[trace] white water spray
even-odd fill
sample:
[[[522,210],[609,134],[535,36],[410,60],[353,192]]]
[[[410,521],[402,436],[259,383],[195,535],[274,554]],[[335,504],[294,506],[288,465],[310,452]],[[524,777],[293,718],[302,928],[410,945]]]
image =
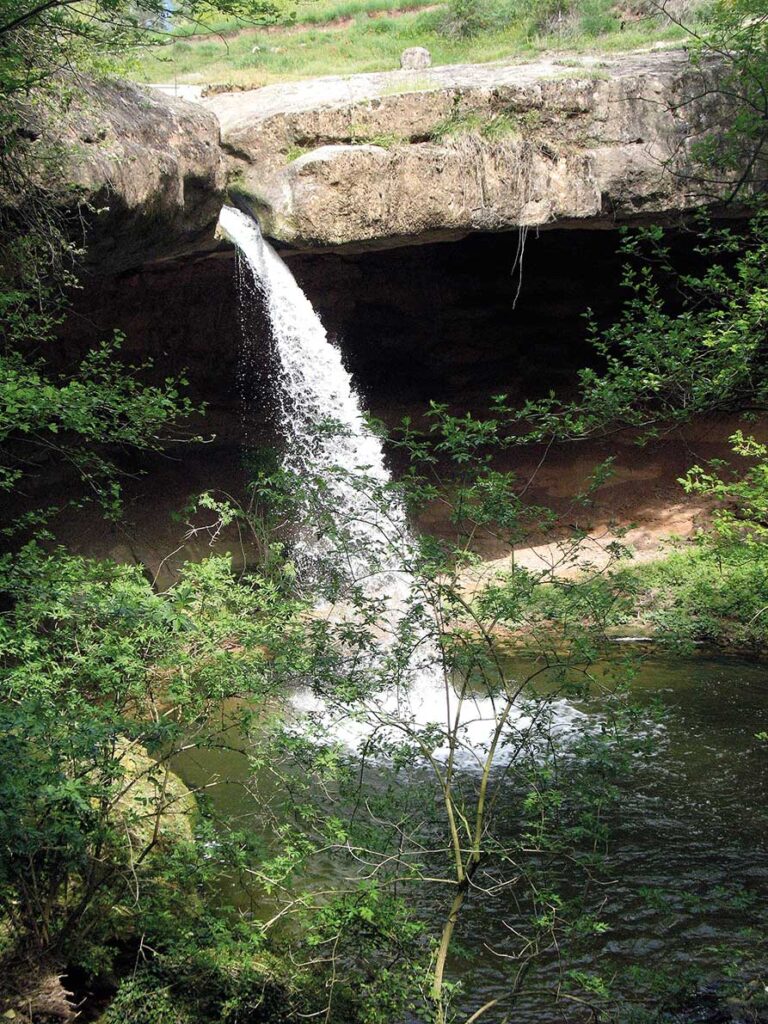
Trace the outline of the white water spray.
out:
[[[412,547],[404,509],[393,494],[384,515],[381,501],[372,500],[370,490],[382,491],[390,482],[381,442],[367,424],[349,373],[343,364],[339,350],[330,343],[320,319],[285,264],[264,240],[255,221],[233,208],[225,207],[220,216],[220,226],[237,247],[248,272],[241,276],[241,304],[246,307],[244,329],[249,331],[247,307],[254,297],[247,292],[257,290],[263,298],[270,321],[281,376],[277,393],[287,443],[283,458],[284,468],[301,479],[322,478],[327,489],[323,497],[347,543],[335,546],[320,536],[304,537],[299,545],[299,559],[307,567],[314,561],[331,558],[343,559],[350,582],[362,582],[367,592],[380,593],[385,590],[402,599],[408,591],[390,577],[403,570],[405,549]]]
[[[415,580],[406,567],[412,562],[415,546],[401,501],[387,488],[391,481],[380,440],[367,424],[355,389],[338,350],[330,342],[320,319],[290,271],[264,239],[255,221],[233,208],[225,207],[220,218],[220,227],[237,247],[240,262],[241,314],[244,331],[250,330],[251,306],[260,293],[269,316],[279,369],[278,396],[286,439],[283,467],[300,476],[320,476],[326,485],[324,499],[336,522],[342,526],[346,543],[341,545],[315,534],[302,539],[299,553],[307,563],[342,559],[347,577],[383,602],[384,634],[380,641],[381,657],[386,657],[388,639],[415,596]],[[434,724],[444,735],[455,731],[466,762],[482,755],[497,723],[499,709],[492,699],[465,696],[462,703],[444,676],[438,647],[426,628],[405,675],[365,704],[357,720],[343,710],[344,719],[328,723],[337,738],[355,747],[375,729],[393,735],[400,723],[417,730]],[[308,690],[296,694],[302,711],[316,719],[333,716],[327,705]],[[527,731],[532,723],[530,717],[516,710],[507,723],[512,730]]]

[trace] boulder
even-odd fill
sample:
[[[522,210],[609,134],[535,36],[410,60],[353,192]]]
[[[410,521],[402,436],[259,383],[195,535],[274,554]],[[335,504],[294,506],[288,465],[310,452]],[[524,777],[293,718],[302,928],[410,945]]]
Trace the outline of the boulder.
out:
[[[431,66],[432,60],[429,50],[423,47],[411,47],[402,52],[400,60],[400,65],[401,69],[410,70],[420,70],[425,69]]]
[[[549,226],[609,227],[621,223],[672,218],[713,199],[711,192],[704,198],[691,148],[694,140],[728,120],[727,103],[716,88],[721,66],[714,60],[694,65],[683,50],[624,54],[610,59],[541,60],[530,64],[501,63],[428,68],[414,76],[411,70],[327,78],[210,97],[203,102],[218,116],[232,176],[243,199],[259,217],[267,235],[294,248],[362,249],[461,237],[469,233]]]

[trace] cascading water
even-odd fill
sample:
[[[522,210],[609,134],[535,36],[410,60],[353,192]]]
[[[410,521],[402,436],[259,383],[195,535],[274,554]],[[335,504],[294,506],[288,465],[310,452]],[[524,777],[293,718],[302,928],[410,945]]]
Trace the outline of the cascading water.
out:
[[[220,216],[220,227],[237,247],[240,270],[241,319],[247,343],[253,305],[261,294],[270,322],[279,369],[278,396],[286,439],[283,467],[300,478],[321,478],[327,511],[342,528],[343,544],[312,532],[300,541],[299,554],[306,572],[327,562],[342,562],[346,577],[380,602],[382,631],[378,644],[382,659],[401,619],[416,602],[415,581],[408,569],[416,550],[403,506],[392,490],[381,441],[367,424],[350,376],[316,313],[286,265],[263,238],[256,222],[236,209],[225,207]],[[354,745],[371,731],[371,717],[379,731],[399,722],[407,722],[410,728],[421,729],[433,725],[445,733],[456,729],[457,696],[444,677],[438,646],[425,626],[407,669],[365,708],[369,720],[333,722],[335,737]],[[497,707],[491,699],[465,696],[460,705],[458,739],[470,759],[485,748],[497,720]],[[296,695],[302,709],[317,718],[329,709],[308,690]],[[509,725],[522,731],[529,729],[531,718],[517,711]]]
[[[343,558],[350,582],[361,582],[369,592],[385,590],[402,598],[408,590],[391,578],[405,565],[402,556],[411,540],[403,507],[393,496],[384,515],[381,502],[372,501],[368,490],[386,488],[390,482],[381,442],[367,424],[350,376],[313,308],[284,263],[262,237],[257,223],[234,208],[224,207],[219,225],[236,245],[248,271],[241,273],[241,302],[245,319],[243,331],[248,332],[248,309],[254,299],[253,290],[260,292],[269,317],[281,375],[277,395],[287,442],[283,458],[284,468],[300,479],[319,478],[326,484],[322,497],[347,542],[342,547],[316,535],[301,539],[298,555],[307,572],[315,561]],[[358,486],[363,477],[368,488]]]

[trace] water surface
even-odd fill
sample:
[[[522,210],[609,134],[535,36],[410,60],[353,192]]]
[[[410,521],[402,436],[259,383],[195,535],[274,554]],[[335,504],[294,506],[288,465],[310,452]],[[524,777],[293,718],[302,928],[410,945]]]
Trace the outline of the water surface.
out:
[[[762,665],[734,659],[648,657],[633,684],[633,697],[644,709],[643,726],[649,739],[644,750],[633,758],[629,775],[620,781],[622,798],[610,815],[610,841],[602,899],[608,930],[584,943],[571,967],[602,976],[619,995],[636,997],[650,1013],[662,1003],[649,987],[650,978],[670,989],[690,975],[699,996],[681,998],[679,1014],[666,1020],[768,1020],[768,1015],[726,1000],[722,981],[730,973],[758,987],[768,983],[763,917],[768,895],[768,788],[765,774],[768,747],[754,736],[768,726],[768,670]],[[464,982],[459,1021],[491,998],[504,997],[510,988],[510,965],[496,954],[514,950],[507,924],[515,921],[515,911],[504,895],[472,898],[465,908],[455,937],[462,951],[450,960],[451,979]],[[199,784],[215,773],[229,781],[211,791],[218,812],[230,821],[247,820],[257,806],[244,787],[248,777],[247,758],[236,750],[199,752],[181,762],[178,769],[188,782]],[[530,984],[534,991],[517,1003],[509,1022],[586,1021],[592,1019],[589,1005],[556,1000],[557,972],[554,963],[545,964]],[[421,902],[421,913],[439,919],[444,910],[442,897],[432,893]],[[251,898],[234,886],[227,896],[244,908]],[[499,1024],[505,1013],[491,1011],[481,1019]],[[618,1020],[642,1020],[625,1006]],[[597,716],[600,708],[581,708]],[[269,912],[263,903],[255,912]]]

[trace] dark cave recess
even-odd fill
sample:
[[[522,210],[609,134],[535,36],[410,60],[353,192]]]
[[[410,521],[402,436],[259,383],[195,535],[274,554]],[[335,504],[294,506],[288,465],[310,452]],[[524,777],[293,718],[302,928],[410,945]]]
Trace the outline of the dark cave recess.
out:
[[[585,313],[590,308],[601,324],[616,316],[627,293],[620,286],[623,271],[617,231],[530,230],[522,248],[519,233],[475,235],[459,241],[351,254],[294,254],[288,265],[322,318],[331,339],[339,345],[365,404],[381,415],[436,400],[461,408],[482,406],[489,395],[503,392],[520,398],[567,386],[579,367],[591,362]],[[247,330],[253,358],[238,369],[242,338],[234,253],[219,254],[157,264],[117,276],[85,278],[63,333],[58,358],[70,367],[80,352],[117,328],[125,334],[124,355],[133,362],[151,358],[158,377],[185,372],[193,399],[209,402],[209,418],[231,420],[244,386],[256,416],[269,411],[270,380],[275,372],[264,311],[250,310]],[[679,231],[669,235],[673,248],[689,270],[694,237]]]
[[[515,398],[573,386],[576,370],[593,360],[583,315],[588,308],[605,324],[619,312],[624,297],[619,233],[614,231],[553,230],[527,234],[518,301],[518,234],[480,235],[454,242],[357,254],[295,254],[288,263],[341,349],[366,406],[392,427],[406,414],[416,421],[429,400],[447,402],[456,413],[487,410],[489,396],[504,392]],[[67,372],[90,346],[118,329],[125,334],[124,357],[133,364],[151,358],[155,379],[185,373],[192,399],[209,405],[204,420],[191,425],[211,440],[205,445],[171,445],[161,454],[122,452],[114,455],[125,474],[126,519],[117,524],[105,523],[97,506],[65,511],[55,522],[56,538],[78,553],[141,563],[151,579],[163,572],[163,584],[173,582],[181,562],[229,549],[239,566],[258,556],[242,548],[242,538],[229,532],[213,548],[206,527],[210,513],[179,514],[202,490],[246,500],[250,459],[268,458],[282,443],[275,403],[275,359],[264,309],[246,307],[249,345],[244,345],[233,250],[150,265],[138,271],[85,279],[53,355],[59,368]],[[552,451],[543,470],[541,449],[517,449],[508,466],[524,480],[537,479],[529,498],[551,507],[568,508],[569,523],[581,522],[570,509],[573,494],[581,493],[596,465],[618,454],[617,476],[605,487],[601,516],[633,522],[665,515],[680,504],[678,477],[693,463],[728,454],[706,423],[693,451],[691,439],[668,438],[654,453],[614,437],[586,448]],[[82,493],[66,466],[48,463],[29,484],[30,504]],[[670,237],[681,267],[693,268],[693,236],[679,231]],[[444,525],[439,512],[425,508],[419,525],[439,534]],[[397,451],[391,453],[394,472],[399,466]],[[243,449],[256,449],[244,461]],[[190,536],[189,522],[199,529]]]

